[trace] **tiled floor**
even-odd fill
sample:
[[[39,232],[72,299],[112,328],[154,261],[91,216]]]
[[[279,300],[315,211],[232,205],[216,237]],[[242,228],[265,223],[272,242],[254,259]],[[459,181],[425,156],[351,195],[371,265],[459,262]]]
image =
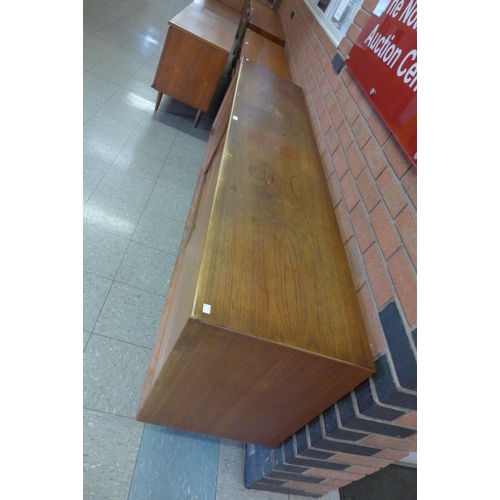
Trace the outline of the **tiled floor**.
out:
[[[83,407],[84,429],[84,499],[176,500],[195,499],[220,500],[287,500],[287,495],[246,490],[243,485],[245,448],[243,444],[198,436],[140,423],[133,419],[182,232],[214,115],[213,111],[203,115],[196,130],[191,126],[197,111],[164,96],[158,113],[153,111],[156,93],[151,87],[169,20],[191,0],[84,0],[83,12],[84,28],[83,52],[84,124],[84,194],[84,329],[83,333],[84,365]],[[332,493],[325,498],[337,498]]]

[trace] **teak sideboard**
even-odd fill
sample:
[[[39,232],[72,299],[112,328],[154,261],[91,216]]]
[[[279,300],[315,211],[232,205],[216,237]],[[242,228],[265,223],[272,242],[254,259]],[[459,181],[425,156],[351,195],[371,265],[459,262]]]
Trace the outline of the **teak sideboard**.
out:
[[[152,86],[158,93],[155,110],[159,107],[163,93],[198,110],[195,122],[195,126],[202,112],[207,112],[222,75],[225,66],[231,53],[241,18],[241,14],[217,0],[195,0],[169,21],[169,27]]]
[[[251,61],[243,59],[222,104],[212,129],[165,304],[139,404],[137,420],[248,443],[274,447],[305,425],[374,373],[374,364],[353,282],[301,88]]]

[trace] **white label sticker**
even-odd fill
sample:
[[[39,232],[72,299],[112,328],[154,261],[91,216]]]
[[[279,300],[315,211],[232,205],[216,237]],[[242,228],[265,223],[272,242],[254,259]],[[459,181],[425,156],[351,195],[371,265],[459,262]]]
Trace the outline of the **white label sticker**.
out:
[[[238,117],[234,115],[233,114],[233,118],[232,116],[233,120],[236,120],[237,122],[238,118]]]
[[[202,308],[202,312],[206,314],[210,314],[211,310],[211,305],[207,304],[204,303]]]

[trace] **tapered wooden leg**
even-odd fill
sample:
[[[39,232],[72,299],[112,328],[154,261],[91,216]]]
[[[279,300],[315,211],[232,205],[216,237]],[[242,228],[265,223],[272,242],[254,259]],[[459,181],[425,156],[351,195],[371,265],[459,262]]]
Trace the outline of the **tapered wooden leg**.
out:
[[[158,92],[158,93],[155,106],[155,111],[157,111],[159,107],[162,97],[163,94],[160,92]]]
[[[201,116],[202,112],[201,110],[198,110],[193,126],[195,129],[196,127],[198,122]]]

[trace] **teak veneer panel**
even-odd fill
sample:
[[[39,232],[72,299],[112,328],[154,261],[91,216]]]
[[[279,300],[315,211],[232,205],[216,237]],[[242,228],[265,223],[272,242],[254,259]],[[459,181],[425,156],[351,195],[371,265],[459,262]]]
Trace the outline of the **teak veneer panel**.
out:
[[[243,60],[237,75],[232,106],[229,113],[229,99],[222,107],[224,118],[219,121],[219,132],[211,136],[206,161],[209,165],[202,168],[172,279],[139,406],[137,420],[240,441],[274,447],[318,415],[372,374],[374,366],[359,306],[302,91],[299,87],[250,61]],[[203,312],[204,303],[211,306],[210,315]]]
[[[257,1],[252,0],[249,16],[248,28],[265,37],[277,44],[281,46],[285,46],[285,36],[279,15],[276,11]]]
[[[291,75],[289,71],[283,47],[275,43],[261,35],[249,29],[246,29],[242,46],[241,57],[247,58],[293,83]]]

